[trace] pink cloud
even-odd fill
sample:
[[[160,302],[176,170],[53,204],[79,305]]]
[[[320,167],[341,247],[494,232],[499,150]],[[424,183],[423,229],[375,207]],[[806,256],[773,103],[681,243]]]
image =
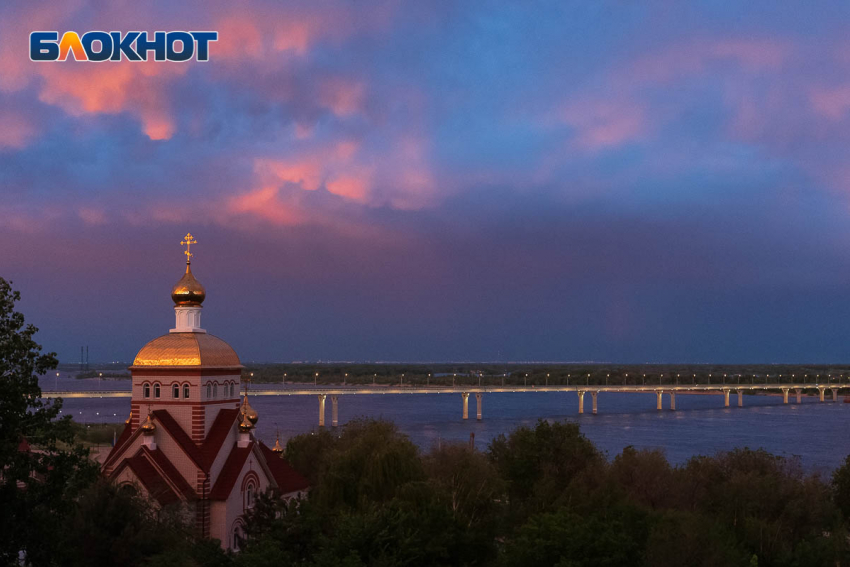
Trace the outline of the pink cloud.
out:
[[[306,190],[315,191],[321,186],[322,178],[322,169],[320,161],[314,158],[307,158],[299,161],[287,160],[259,159],[255,164],[255,169],[266,183],[273,182],[278,185],[285,183],[295,184]]]
[[[838,120],[842,119],[850,108],[850,85],[845,84],[837,87],[812,87],[809,94],[810,103],[815,112],[827,118],[834,120]]]
[[[371,173],[367,171],[363,171],[358,174],[350,174],[337,177],[330,180],[326,183],[327,190],[331,193],[354,201],[363,203],[368,201],[371,184]]]
[[[680,77],[702,73],[713,63],[731,61],[749,72],[771,70],[776,70],[786,62],[794,50],[791,45],[781,41],[769,39],[713,38],[711,39],[697,39],[643,55],[632,61],[628,66],[617,73],[617,81],[634,85],[664,82]]]
[[[645,109],[639,103],[619,101],[589,101],[582,103],[571,103],[562,111],[561,116],[565,122],[576,128],[577,132],[574,142],[579,147],[593,151],[617,146],[634,141],[647,134],[648,127]]]
[[[79,217],[87,224],[92,226],[105,224],[108,221],[105,213],[101,208],[85,207],[81,207],[78,212]]]
[[[44,80],[38,99],[45,103],[58,106],[71,115],[128,113],[135,116],[141,122],[144,133],[153,140],[168,139],[174,134],[174,121],[169,107],[168,90],[173,81],[187,72],[187,66],[176,63],[142,63],[122,62],[108,65],[95,65],[87,63],[74,63],[58,65],[44,65],[39,68]]]
[[[329,108],[338,116],[345,116],[353,114],[361,110],[363,106],[365,92],[365,88],[362,83],[338,78],[332,78],[324,81],[320,88],[320,100],[323,105]]]
[[[23,114],[18,112],[14,112],[10,109],[0,110],[0,149],[5,148],[19,149],[26,146],[34,137],[36,133],[36,129],[30,118]]]
[[[275,187],[264,187],[229,199],[229,208],[231,212],[238,214],[248,213],[277,225],[290,225],[297,224],[304,219],[295,208],[284,203],[279,197],[280,188]]]

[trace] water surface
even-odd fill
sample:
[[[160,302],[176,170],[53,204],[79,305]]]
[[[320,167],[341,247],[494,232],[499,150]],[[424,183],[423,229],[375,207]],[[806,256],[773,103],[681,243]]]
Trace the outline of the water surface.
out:
[[[424,450],[441,441],[468,442],[474,432],[476,447],[484,448],[491,439],[520,425],[533,425],[538,419],[575,421],[580,425],[583,433],[611,458],[629,445],[641,448],[661,448],[672,463],[680,463],[697,454],[710,454],[739,447],[763,448],[777,455],[789,456],[798,455],[808,470],[828,472],[841,464],[850,451],[850,438],[846,431],[850,415],[850,404],[818,401],[817,397],[803,397],[803,403],[797,405],[792,394],[789,405],[783,405],[781,396],[746,395],[743,408],[738,408],[736,395],[730,398],[731,408],[724,408],[722,395],[677,395],[677,411],[669,411],[669,396],[664,396],[664,411],[656,411],[656,399],[654,393],[599,393],[598,415],[578,414],[577,396],[574,392],[486,393],[483,400],[483,421],[476,421],[474,395],[469,400],[470,420],[463,421],[461,394],[344,395],[339,397],[339,423],[361,416],[389,419]],[[273,443],[276,430],[280,430],[282,439],[317,429],[319,402],[314,396],[255,396],[251,403],[260,415],[256,433],[260,439]],[[130,412],[129,398],[66,399],[65,411],[73,412],[76,420],[90,423],[123,421]],[[42,380],[42,388],[115,390],[129,388],[129,380],[76,380],[60,376],[59,380],[49,377]],[[331,424],[331,405],[329,397],[326,403],[326,425]],[[590,410],[590,396],[585,396],[585,409]]]

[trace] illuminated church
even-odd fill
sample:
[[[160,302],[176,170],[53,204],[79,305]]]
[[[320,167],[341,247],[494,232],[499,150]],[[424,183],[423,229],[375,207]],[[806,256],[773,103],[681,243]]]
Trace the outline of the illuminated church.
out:
[[[283,498],[295,497],[307,489],[307,482],[283,460],[279,439],[271,449],[255,438],[253,432],[258,416],[249,403],[247,393],[240,402],[241,364],[236,352],[224,341],[206,332],[201,326],[201,312],[206,290],[192,275],[190,246],[197,243],[189,233],[181,244],[186,245],[186,272],[172,290],[176,323],[170,332],[147,343],[138,353],[131,367],[132,383],[131,415],[123,432],[103,464],[103,473],[115,482],[132,485],[161,505],[182,504],[193,514],[198,532],[205,537],[218,538],[225,549],[238,549],[246,512],[253,506],[257,494],[272,488]]]

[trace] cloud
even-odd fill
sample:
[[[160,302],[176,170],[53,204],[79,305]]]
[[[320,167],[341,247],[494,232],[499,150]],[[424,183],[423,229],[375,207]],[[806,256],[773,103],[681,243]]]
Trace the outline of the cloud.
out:
[[[371,187],[371,172],[366,171],[356,173],[352,173],[336,177],[330,180],[326,184],[327,190],[331,193],[356,202],[364,203],[368,201]]]
[[[627,101],[589,101],[578,103],[569,103],[561,113],[562,120],[576,129],[575,145],[591,151],[620,146],[647,135],[648,127],[645,109],[639,103]]]
[[[810,100],[812,107],[817,114],[836,121],[843,119],[850,108],[850,85],[845,84],[840,86],[835,87],[813,86],[810,92]]]
[[[36,128],[32,120],[28,115],[17,112],[10,108],[0,109],[0,150],[5,149],[19,149],[24,147],[36,136]]]
[[[303,215],[292,205],[284,202],[279,196],[280,188],[276,187],[266,187],[250,191],[244,194],[229,199],[229,207],[231,212],[237,214],[249,214],[277,225],[292,225],[299,224],[304,221]]]

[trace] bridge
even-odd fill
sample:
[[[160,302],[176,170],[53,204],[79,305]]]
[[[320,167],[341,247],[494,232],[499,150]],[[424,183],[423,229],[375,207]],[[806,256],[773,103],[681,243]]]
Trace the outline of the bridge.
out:
[[[796,403],[801,403],[803,391],[818,391],[819,401],[824,402],[826,391],[830,391],[832,401],[836,402],[842,385],[813,383],[753,383],[749,384],[685,384],[621,385],[485,386],[349,386],[335,387],[318,385],[311,387],[273,388],[260,388],[251,390],[251,396],[316,396],[319,403],[319,426],[325,426],[326,400],[330,397],[332,408],[332,426],[338,426],[338,406],[340,396],[365,395],[434,394],[460,394],[462,401],[462,419],[469,419],[469,396],[473,395],[476,402],[476,419],[482,420],[483,396],[487,394],[530,392],[544,393],[549,392],[576,392],[578,401],[578,413],[583,415],[585,408],[585,395],[590,394],[592,401],[591,413],[596,414],[598,407],[598,394],[603,393],[654,393],[656,397],[656,409],[661,411],[663,407],[663,396],[669,396],[669,410],[676,410],[676,394],[688,394],[709,393],[723,395],[725,407],[730,407],[730,395],[736,393],[738,407],[743,407],[743,392],[773,391],[783,393],[783,404],[788,404],[790,391],[795,393]],[[45,390],[42,397],[83,398],[130,398],[130,390],[49,391]]]

